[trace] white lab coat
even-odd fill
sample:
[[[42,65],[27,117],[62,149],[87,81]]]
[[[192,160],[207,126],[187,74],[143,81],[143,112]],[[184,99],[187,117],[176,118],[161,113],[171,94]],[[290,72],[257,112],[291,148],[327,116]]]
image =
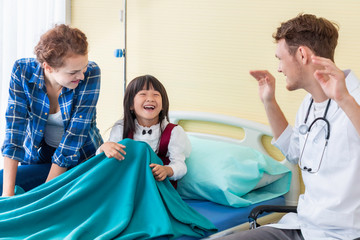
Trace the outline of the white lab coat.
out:
[[[350,120],[338,105],[332,99],[326,118],[330,123],[330,138],[319,170],[315,175],[302,170],[303,181],[305,185],[305,193],[300,196],[298,204],[298,214],[291,213],[284,216],[279,223],[271,226],[288,229],[301,229],[304,239],[353,239],[360,236],[360,137]],[[303,148],[306,135],[299,134],[298,127],[304,123],[305,118],[310,102],[311,95],[307,95],[301,105],[297,115],[295,127],[288,126],[274,144],[282,151],[289,161],[297,163],[301,152]],[[302,162],[302,166],[310,167],[315,171],[319,166],[325,140],[326,129],[324,121],[318,121],[316,125],[311,129],[303,155]],[[360,82],[350,70],[345,71],[347,87],[351,95],[360,103]],[[307,122],[308,127],[313,122],[314,118],[314,110],[312,106]]]

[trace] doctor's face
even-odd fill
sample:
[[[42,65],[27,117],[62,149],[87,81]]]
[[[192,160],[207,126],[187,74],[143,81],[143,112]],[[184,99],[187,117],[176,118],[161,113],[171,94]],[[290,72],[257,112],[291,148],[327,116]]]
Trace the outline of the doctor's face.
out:
[[[301,65],[296,58],[296,57],[290,54],[285,40],[283,39],[282,39],[278,41],[275,55],[279,60],[278,72],[283,73],[286,78],[286,88],[291,91],[297,89],[302,88],[303,80],[303,75],[301,67]]]

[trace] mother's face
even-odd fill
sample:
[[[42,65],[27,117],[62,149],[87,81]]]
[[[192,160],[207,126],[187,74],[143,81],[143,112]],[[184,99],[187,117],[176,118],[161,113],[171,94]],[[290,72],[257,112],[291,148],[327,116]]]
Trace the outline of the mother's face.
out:
[[[55,84],[71,89],[75,89],[78,85],[80,81],[84,79],[84,73],[86,72],[88,64],[88,55],[70,55],[64,59],[64,65],[61,67],[53,68],[45,64],[45,71],[47,71],[46,75],[51,84]]]

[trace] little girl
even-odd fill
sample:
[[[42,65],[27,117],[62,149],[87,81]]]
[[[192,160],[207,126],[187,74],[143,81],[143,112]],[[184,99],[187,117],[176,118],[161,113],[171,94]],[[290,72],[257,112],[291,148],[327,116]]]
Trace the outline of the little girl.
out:
[[[162,181],[168,177],[176,189],[176,180],[180,179],[186,174],[187,170],[185,159],[190,155],[191,147],[190,141],[182,127],[168,122],[169,100],[165,88],[155,77],[148,75],[144,75],[133,79],[129,84],[126,90],[124,98],[124,118],[116,122],[111,131],[109,141],[100,146],[98,153],[104,152],[108,158],[115,158],[119,160],[123,160],[126,153],[124,150],[125,146],[118,143],[121,139],[130,138],[139,141],[143,141],[149,144],[154,151],[162,159],[164,166],[156,164],[150,164],[154,176],[157,181]]]

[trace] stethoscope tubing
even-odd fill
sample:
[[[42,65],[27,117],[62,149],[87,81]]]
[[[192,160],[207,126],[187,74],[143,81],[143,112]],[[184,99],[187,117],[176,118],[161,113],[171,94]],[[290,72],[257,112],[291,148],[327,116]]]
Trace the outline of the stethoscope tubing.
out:
[[[306,136],[303,148],[300,155],[299,161],[299,165],[300,169],[306,171],[310,173],[317,173],[319,170],[321,166],[325,150],[326,146],[327,147],[330,136],[330,123],[326,118],[327,113],[330,105],[331,99],[329,99],[324,113],[323,117],[321,117],[315,118],[308,128],[306,124],[306,123],[308,119],[313,102],[313,98],[312,97],[305,117],[304,122],[299,128],[299,132],[304,135],[305,134],[307,135]],[[312,168],[309,168],[305,166],[301,168],[301,161],[305,147],[311,129],[318,120],[321,120],[325,122],[327,126],[327,132],[325,138],[325,144],[322,153],[320,161],[318,167],[316,171],[312,171]],[[307,128],[307,130],[304,129]]]
[[[319,121],[317,120],[322,120],[326,122],[328,132],[327,130],[327,132],[326,139],[328,140],[330,136],[330,123],[326,118],[326,116],[328,112],[331,100],[332,99],[329,99],[324,113],[323,117],[319,117],[313,120],[313,121],[308,128],[306,124],[311,110],[311,109],[313,102],[313,98],[311,98],[309,106],[307,110],[307,112],[305,117],[304,122],[299,128],[300,128],[300,133],[304,135],[305,134],[309,133],[311,129],[315,122]],[[305,129],[302,127],[306,127],[306,130],[304,131],[301,130],[301,128]]]
[[[327,133],[325,138],[327,143],[330,137],[330,122],[324,117],[319,117],[315,119],[314,119],[312,123],[310,125],[308,129],[308,133],[310,132],[312,127],[317,121],[321,120],[326,122],[327,128]]]

